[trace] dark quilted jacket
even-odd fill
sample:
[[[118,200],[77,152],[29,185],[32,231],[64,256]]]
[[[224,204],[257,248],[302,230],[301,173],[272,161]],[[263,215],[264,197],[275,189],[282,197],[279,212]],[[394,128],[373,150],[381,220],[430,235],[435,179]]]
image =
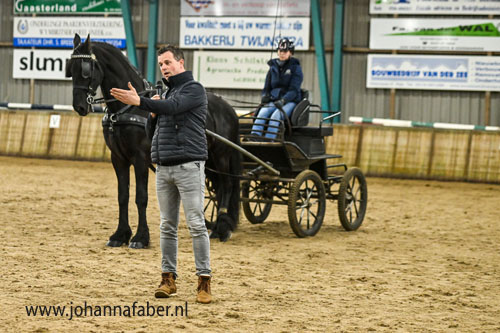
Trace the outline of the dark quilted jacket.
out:
[[[147,132],[153,133],[151,151],[152,162],[163,165],[175,165],[198,160],[206,160],[208,156],[205,129],[205,124],[207,112],[207,99],[205,90],[202,85],[194,80],[191,72],[187,71],[171,77],[166,82],[169,89],[164,99],[156,100],[141,97],[140,108],[158,115],[154,118],[149,116],[146,126]]]
[[[278,59],[276,58],[269,61],[268,64],[270,67],[266,77],[265,85],[262,92],[263,96],[268,95],[272,101],[280,99],[284,99],[285,103],[290,102],[298,103],[302,98],[300,89],[303,79],[303,75],[299,60],[292,57],[284,64],[282,68],[278,65]]]

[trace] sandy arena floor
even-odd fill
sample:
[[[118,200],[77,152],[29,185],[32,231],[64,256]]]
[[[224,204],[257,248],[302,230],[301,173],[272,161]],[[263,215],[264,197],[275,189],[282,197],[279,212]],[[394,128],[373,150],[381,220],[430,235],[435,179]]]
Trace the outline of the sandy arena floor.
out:
[[[295,237],[288,224],[285,206],[274,207],[269,219],[263,225],[252,225],[242,216],[239,229],[228,243],[211,242],[214,304],[209,305],[195,304],[196,278],[189,234],[183,219],[180,232],[178,297],[156,300],[152,295],[160,279],[159,218],[154,183],[150,181],[148,216],[152,241],[150,249],[109,248],[104,245],[117,226],[118,211],[115,174],[110,163],[46,160],[0,157],[0,221],[2,278],[1,282],[0,327],[9,332],[101,332],[105,331],[148,332],[248,332],[342,332],[388,331],[413,332],[500,332],[500,185],[368,178],[369,206],[364,223],[358,231],[349,233],[342,230],[336,214],[336,203],[328,202],[324,226],[314,238],[302,239]],[[100,306],[155,305],[188,306],[188,316],[134,317],[89,316],[76,318],[28,316],[25,307],[32,305],[56,305],[83,309],[84,302],[95,310]],[[137,216],[132,192],[130,207],[131,226],[135,230]]]

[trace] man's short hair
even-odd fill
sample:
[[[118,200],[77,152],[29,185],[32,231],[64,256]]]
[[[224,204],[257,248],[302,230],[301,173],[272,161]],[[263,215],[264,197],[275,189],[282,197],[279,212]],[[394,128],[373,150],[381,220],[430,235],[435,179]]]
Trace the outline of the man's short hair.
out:
[[[164,53],[166,52],[170,52],[172,53],[175,60],[179,61],[182,59],[184,59],[184,55],[182,50],[178,47],[173,45],[164,45],[166,46],[162,46],[158,51],[157,55],[159,56]]]

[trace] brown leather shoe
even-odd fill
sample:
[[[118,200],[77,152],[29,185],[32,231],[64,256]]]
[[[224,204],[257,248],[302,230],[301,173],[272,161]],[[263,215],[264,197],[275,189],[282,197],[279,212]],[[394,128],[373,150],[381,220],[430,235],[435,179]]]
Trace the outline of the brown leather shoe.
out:
[[[211,292],[211,285],[210,287],[211,277],[209,276],[199,276],[198,282],[198,286],[197,290],[198,292],[196,301],[200,303],[206,304],[211,303],[212,299]]]
[[[158,298],[166,298],[177,295],[176,294],[176,290],[175,279],[174,273],[162,273],[162,280],[158,288],[155,292],[155,297]]]

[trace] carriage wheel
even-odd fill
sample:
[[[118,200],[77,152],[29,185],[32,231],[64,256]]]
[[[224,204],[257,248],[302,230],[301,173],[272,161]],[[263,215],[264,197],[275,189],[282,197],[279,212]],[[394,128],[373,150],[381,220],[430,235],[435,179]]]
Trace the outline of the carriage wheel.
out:
[[[249,202],[243,201],[242,204],[244,213],[246,218],[253,224],[258,224],[263,223],[270,213],[272,207],[272,203],[254,202]],[[273,196],[271,192],[272,188],[269,188],[265,182],[254,180],[252,180],[247,182],[243,183],[242,190],[242,197],[245,198],[259,200],[272,200]]]
[[[367,187],[366,180],[362,172],[359,168],[350,168],[345,172],[340,184],[338,196],[338,212],[340,221],[345,230],[350,231],[357,230],[361,225],[365,215],[367,204]]]
[[[326,200],[324,185],[319,175],[315,172],[311,170],[304,170],[296,177],[289,194],[288,211],[289,223],[294,233],[300,238],[310,236],[314,236],[319,230],[322,224],[325,212]]]
[[[215,189],[211,180],[206,176],[205,183],[205,196],[204,213],[206,222],[210,227],[214,225],[217,219],[218,208],[217,206]]]

